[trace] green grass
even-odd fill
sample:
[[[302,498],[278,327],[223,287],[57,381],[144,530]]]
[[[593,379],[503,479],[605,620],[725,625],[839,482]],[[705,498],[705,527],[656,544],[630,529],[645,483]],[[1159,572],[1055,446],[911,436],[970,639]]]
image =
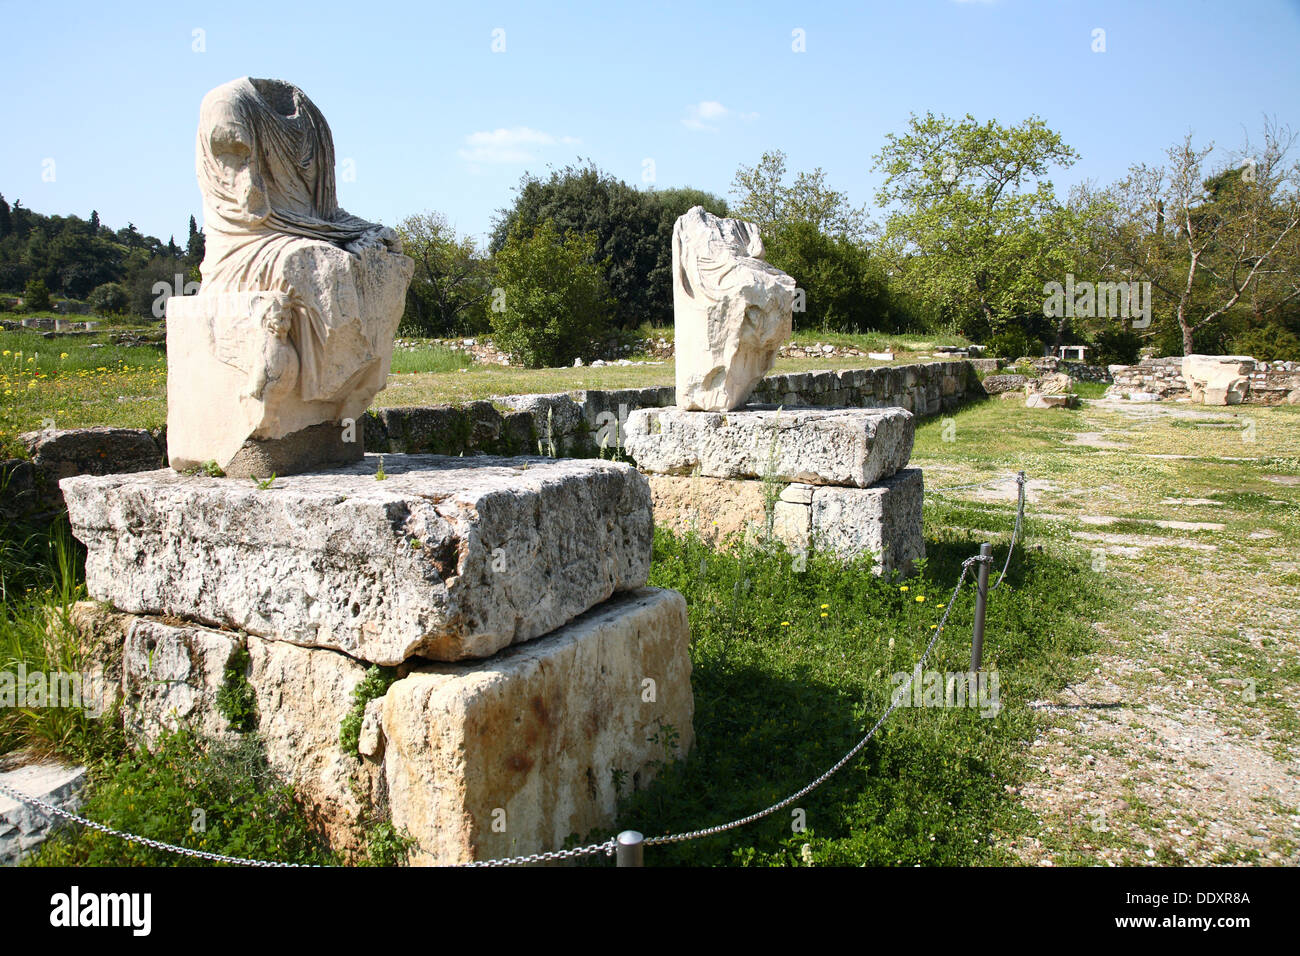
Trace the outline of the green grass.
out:
[[[0,456],[27,457],[17,434],[38,429],[50,420],[59,428],[87,427],[95,425],[158,428],[166,422],[166,360],[162,349],[147,346],[131,347],[112,345],[107,334],[44,339],[36,332],[0,332]]]
[[[54,422],[60,429],[103,425],[157,429],[166,421],[166,360],[163,348],[113,346],[109,333],[47,339],[33,331],[0,332],[0,362],[0,457],[27,457],[18,435]],[[675,384],[675,362],[631,355],[632,360],[655,361],[659,364],[545,369],[532,370],[474,363],[464,354],[430,342],[403,340],[410,344],[395,351],[387,388],[376,397],[374,407],[457,403],[512,394],[549,393],[591,389],[640,388]],[[908,347],[928,348],[944,337],[926,341],[912,336],[834,335],[807,337],[807,343],[853,344],[867,350]],[[865,367],[887,364],[862,357],[778,358],[773,373]],[[918,354],[901,352],[893,364],[931,360]],[[646,328],[647,335],[672,332]]]
[[[474,362],[468,355],[442,346],[423,344],[414,344],[396,348],[393,355],[392,370],[394,374],[438,373],[452,372],[472,366]]]
[[[183,731],[164,737],[154,751],[126,752],[92,766],[81,814],[106,826],[186,848],[236,857],[306,864],[330,864],[338,862],[295,802],[294,791],[270,769],[260,741],[252,734],[226,742],[204,741]],[[35,866],[179,866],[212,865],[206,861],[144,846],[82,827],[63,828],[25,863]]]
[[[856,743],[889,703],[894,672],[911,672],[958,578],[960,562],[979,547],[973,538],[945,533],[928,543],[929,556],[916,576],[904,584],[874,577],[865,563],[846,565],[824,555],[810,555],[805,571],[795,571],[790,557],[746,546],[715,553],[696,540],[658,530],[651,582],[686,594],[691,621],[696,748],[687,762],[671,762],[650,789],[632,795],[621,809],[619,825],[653,836],[719,824],[769,806],[818,776]],[[805,857],[820,865],[967,865],[1005,862],[994,846],[997,834],[1026,826],[1006,788],[1023,777],[1025,750],[1038,725],[1027,703],[1059,687],[1094,639],[1089,625],[1116,597],[1084,567],[1034,552],[1018,555],[1007,585],[990,601],[985,667],[999,672],[1003,710],[990,719],[969,708],[899,708],[864,751],[821,788],[795,804],[806,813],[807,832],[794,832],[791,809],[723,835],[647,850],[647,865],[795,865]],[[969,663],[973,589],[965,586],[926,670],[965,672]],[[1010,531],[1010,512],[998,521],[1002,534]]]

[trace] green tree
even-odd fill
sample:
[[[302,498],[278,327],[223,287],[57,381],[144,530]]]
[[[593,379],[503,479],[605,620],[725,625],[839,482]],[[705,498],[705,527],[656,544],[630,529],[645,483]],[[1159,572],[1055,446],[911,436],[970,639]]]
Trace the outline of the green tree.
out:
[[[489,247],[494,254],[503,247],[508,236],[517,227],[529,232],[547,219],[562,233],[585,233],[595,236],[597,258],[603,262],[604,277],[616,301],[616,323],[627,328],[645,322],[660,324],[671,321],[671,231],[677,217],[697,203],[718,214],[725,213],[726,203],[715,196],[693,189],[639,190],[589,164],[583,167],[570,166],[553,173],[544,181],[527,174],[521,181],[513,207],[498,212]]]
[[[596,260],[596,236],[572,233],[563,236],[549,219],[535,226],[530,232],[520,227],[511,233],[495,258],[497,287],[493,290],[489,316],[495,344],[532,368],[570,364],[575,357],[590,357],[592,348],[609,327],[614,315],[614,305],[603,275],[602,264]]]
[[[865,238],[867,220],[865,208],[851,206],[846,194],[829,188],[826,184],[824,171],[819,167],[810,172],[799,172],[791,183],[786,183],[786,156],[781,150],[765,152],[754,167],[740,166],[733,180],[732,191],[738,200],[734,212],[737,217],[756,224],[765,240],[787,225],[806,223],[828,235],[857,240]]]
[[[203,259],[205,252],[205,243],[204,234],[198,229],[195,217],[191,214],[188,225],[188,235],[184,259],[187,267],[192,268],[199,266]]]
[[[885,224],[885,249],[899,268],[910,291],[931,308],[948,315],[967,333],[995,333],[1014,321],[1021,325],[1042,315],[1043,283],[1066,271],[1059,244],[1052,241],[1051,218],[1061,213],[1047,172],[1054,166],[1069,167],[1078,155],[1036,116],[1010,128],[991,121],[981,124],[968,114],[961,122],[928,113],[923,119],[913,115],[906,133],[889,135],[874,164],[886,177],[877,201],[891,209]]]
[[[789,224],[776,231],[771,241],[765,243],[768,261],[794,277],[805,298],[805,311],[793,314],[796,328],[818,329],[824,331],[898,331],[903,317],[894,313],[887,278],[882,267],[864,245],[842,236],[828,236],[810,222]]]
[[[405,254],[416,262],[415,271],[407,292],[406,306],[402,321],[403,334],[434,336],[479,334],[487,330],[486,302],[490,291],[490,264],[479,253],[471,237],[457,237],[454,229],[441,213],[430,212],[408,217],[397,226]]]
[[[0,239],[3,239],[11,233],[13,228],[10,207],[4,198],[0,193]]]
[[[127,289],[121,283],[111,282],[96,287],[90,294],[87,301],[91,309],[97,314],[103,316],[118,315],[127,312],[130,303],[130,299]]]
[[[23,305],[25,310],[31,312],[50,311],[52,307],[52,300],[45,282],[39,278],[33,278],[28,281],[25,287],[23,297]]]

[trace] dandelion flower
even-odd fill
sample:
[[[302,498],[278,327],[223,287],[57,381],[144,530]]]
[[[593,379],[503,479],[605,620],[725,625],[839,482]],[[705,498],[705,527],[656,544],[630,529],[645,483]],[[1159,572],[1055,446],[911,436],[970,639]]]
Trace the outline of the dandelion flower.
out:
[[[60,356],[61,359],[66,359],[69,357],[69,353],[63,352]]]
[[[781,626],[785,627],[786,626],[790,626],[790,622],[787,620],[788,621],[783,621],[781,622]]]
[[[830,605],[825,603],[824,603],[820,605],[820,609],[824,610],[828,609]]]
[[[926,599],[924,595],[917,595],[914,600],[918,603],[923,603]]]
[[[938,624],[932,624],[930,627],[931,630],[937,629]]]
[[[907,592],[909,591],[909,587],[905,585],[899,587],[900,592]]]
[[[827,612],[821,612],[820,615],[821,618],[825,618],[829,616]]]

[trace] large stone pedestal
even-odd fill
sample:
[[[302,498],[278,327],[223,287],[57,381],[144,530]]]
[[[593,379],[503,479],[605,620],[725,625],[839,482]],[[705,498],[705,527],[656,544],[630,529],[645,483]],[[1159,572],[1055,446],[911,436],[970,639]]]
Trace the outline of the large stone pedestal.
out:
[[[636,589],[646,583],[654,532],[647,480],[627,465],[595,460],[456,458],[427,455],[383,456],[383,480],[378,480],[380,457],[372,455],[354,466],[278,479],[267,489],[246,481],[160,471],[98,477],[82,476],[61,481],[74,534],[87,545],[88,595],[133,613],[168,614],[302,645],[332,648],[372,663],[395,665],[413,656],[444,660],[487,656],[508,645],[547,633],[620,590]]]
[[[64,480],[74,533],[87,545],[87,585],[93,601],[77,606],[76,621],[97,647],[92,659],[121,661],[109,678],[125,700],[122,716],[131,737],[148,746],[165,730],[186,726],[209,737],[257,730],[272,765],[294,785],[337,849],[356,854],[364,850],[364,823],[387,819],[417,840],[417,862],[442,864],[560,849],[567,838],[613,827],[617,797],[649,782],[664,760],[685,754],[693,741],[688,623],[684,601],[676,592],[646,589],[653,530],[648,481],[629,465],[595,460],[397,456],[369,456],[363,464],[278,480],[272,486],[163,471]],[[218,702],[230,681],[252,688],[252,726],[232,727]],[[375,699],[356,701],[355,694],[372,664],[396,665],[393,682]],[[339,742],[344,719],[360,723],[359,743]]]
[[[692,474],[723,478],[767,478],[780,481],[867,487],[907,465],[914,438],[914,415],[900,408],[870,409],[780,409],[751,406],[731,412],[684,411],[678,408],[642,409],[630,413],[626,428],[625,447],[643,471],[665,474]]]
[[[614,825],[618,798],[648,785],[666,760],[686,755],[693,741],[689,638],[685,601],[674,591],[645,588],[614,597],[546,636],[478,662],[413,665],[382,694],[364,705],[359,746],[346,751],[340,742],[340,726],[357,706],[353,693],[366,675],[366,666],[341,653],[108,611],[88,601],[76,607],[73,619],[102,646],[126,638],[120,677],[128,734],[149,745],[164,731],[187,727],[213,738],[236,734],[215,704],[231,656],[242,649],[249,660],[244,674],[256,702],[256,729],[273,768],[294,785],[335,848],[350,854],[364,851],[364,821],[388,819],[417,842],[413,863],[443,865],[559,849],[570,835],[585,836]]]
[[[850,559],[870,556],[877,574],[910,573],[914,562],[924,556],[921,515],[923,483],[920,469],[907,469],[914,438],[914,416],[904,409],[779,409],[751,406],[729,413],[686,411],[676,408],[638,410],[628,416],[626,447],[641,469],[649,472],[656,520],[676,529],[695,530],[707,538],[741,533],[749,539],[769,533],[796,552],[816,548]]]
[[[795,553],[811,549],[826,550],[848,560],[870,557],[876,575],[909,574],[915,561],[925,555],[922,522],[923,477],[920,469],[908,468],[866,489],[792,483],[784,487],[774,504],[767,501],[761,481],[658,475],[650,476],[656,523],[680,532],[692,530],[711,542],[734,536],[753,541],[765,534],[770,506],[773,536]]]

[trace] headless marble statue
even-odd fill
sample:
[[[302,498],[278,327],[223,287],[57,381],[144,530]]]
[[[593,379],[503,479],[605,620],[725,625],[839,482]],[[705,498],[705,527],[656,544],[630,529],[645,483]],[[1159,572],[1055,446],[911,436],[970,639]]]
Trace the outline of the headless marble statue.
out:
[[[349,214],[336,204],[333,137],[323,116],[302,91],[286,82],[243,77],[208,92],[201,105],[195,162],[204,206],[205,255],[199,294],[168,300],[168,449],[171,466],[180,471],[212,460],[229,475],[287,474],[358,459],[363,451],[358,419],[386,381],[396,331],[413,268],[393,230]]]

